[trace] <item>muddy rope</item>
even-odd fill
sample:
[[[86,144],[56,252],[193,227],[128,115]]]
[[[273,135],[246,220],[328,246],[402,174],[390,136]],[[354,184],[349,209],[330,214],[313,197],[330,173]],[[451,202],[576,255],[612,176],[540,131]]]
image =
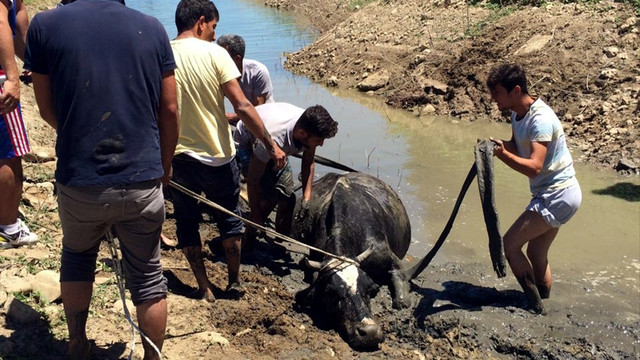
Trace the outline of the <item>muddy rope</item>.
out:
[[[286,242],[300,246],[339,260],[356,265],[359,265],[357,261],[343,256],[333,254],[318,248],[306,244],[285,235],[279,233],[274,230],[251,221],[230,211],[216,203],[196,193],[173,181],[169,181],[169,185],[189,196],[217,210],[234,217],[255,228],[264,232],[268,235],[278,238]],[[296,250],[286,249],[290,251],[297,252]]]
[[[443,244],[449,234],[466,193],[474,178],[478,175],[478,182],[484,217],[489,237],[489,247],[494,270],[500,278],[506,276],[506,262],[503,249],[503,240],[499,233],[498,226],[498,217],[494,202],[493,191],[493,143],[489,140],[478,140],[474,150],[475,156],[475,160],[471,167],[463,184],[449,219],[433,247],[425,257],[418,263],[406,271],[407,279],[411,280],[417,277],[429,264]]]

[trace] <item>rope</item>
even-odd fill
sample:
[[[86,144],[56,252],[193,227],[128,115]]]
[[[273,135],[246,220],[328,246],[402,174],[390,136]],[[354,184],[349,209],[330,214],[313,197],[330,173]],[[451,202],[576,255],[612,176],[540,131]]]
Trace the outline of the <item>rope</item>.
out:
[[[118,288],[121,300],[122,300],[125,317],[132,327],[132,336],[130,353],[128,359],[131,360],[135,349],[136,332],[140,334],[144,341],[148,342],[158,355],[160,360],[163,358],[160,350],[156,346],[133,321],[126,304],[125,291],[123,280],[123,275],[122,270],[118,256],[114,237],[109,229],[106,234],[106,237],[113,263]]]
[[[242,217],[223,207],[196,193],[173,181],[169,181],[169,185],[189,196],[217,210],[234,217],[255,228],[265,232],[267,234],[274,237],[279,238],[284,241],[290,243],[315,251],[327,256],[340,260],[344,262],[351,263],[355,265],[359,265],[357,261],[343,256],[333,254],[323,250],[301,242],[285,235],[279,233],[274,230],[258,224]]]

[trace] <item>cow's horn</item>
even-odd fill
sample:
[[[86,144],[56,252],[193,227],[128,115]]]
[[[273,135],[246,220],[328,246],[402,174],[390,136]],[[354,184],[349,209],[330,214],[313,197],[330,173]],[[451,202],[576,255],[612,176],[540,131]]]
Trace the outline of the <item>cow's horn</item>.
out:
[[[317,261],[309,260],[309,259],[305,257],[303,260],[303,265],[308,268],[315,271],[319,271],[322,267],[322,263]]]
[[[370,247],[362,253],[360,254],[356,257],[356,261],[359,263],[363,261],[370,255],[373,253],[373,247]]]

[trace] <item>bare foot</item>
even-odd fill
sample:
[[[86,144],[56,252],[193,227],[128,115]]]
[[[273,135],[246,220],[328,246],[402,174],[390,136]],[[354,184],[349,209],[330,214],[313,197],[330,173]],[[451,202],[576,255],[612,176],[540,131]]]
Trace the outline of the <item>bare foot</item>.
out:
[[[229,284],[226,289],[226,294],[227,294],[229,298],[238,299],[245,295],[246,289],[245,287],[241,282],[237,281],[239,282],[234,282]]]
[[[173,247],[177,246],[177,241],[174,240],[169,238],[163,234],[161,233],[160,237],[161,239],[162,244],[163,244],[168,247]]]
[[[212,303],[216,301],[216,299],[211,289],[199,289],[188,295],[188,297],[192,298],[206,301]]]

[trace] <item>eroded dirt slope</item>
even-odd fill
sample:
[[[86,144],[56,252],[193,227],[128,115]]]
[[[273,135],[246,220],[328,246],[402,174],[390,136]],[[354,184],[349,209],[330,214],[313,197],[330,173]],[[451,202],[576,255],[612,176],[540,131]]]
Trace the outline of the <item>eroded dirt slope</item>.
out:
[[[527,68],[531,93],[541,97],[555,109],[564,125],[570,141],[577,151],[577,158],[604,168],[613,168],[622,160],[636,171],[640,162],[639,120],[640,116],[640,84],[638,19],[632,6],[605,0],[594,5],[550,3],[544,7],[512,7],[494,10],[481,6],[469,6],[463,1],[444,1],[393,0],[373,2],[351,11],[349,2],[306,0],[299,1],[277,0],[279,6],[297,11],[316,23],[322,34],[312,45],[287,56],[286,68],[324,84],[368,91],[385,98],[389,105],[404,108],[417,114],[446,114],[471,121],[488,116],[497,121],[506,121],[489,99],[484,81],[491,66],[505,62],[519,62]]]

